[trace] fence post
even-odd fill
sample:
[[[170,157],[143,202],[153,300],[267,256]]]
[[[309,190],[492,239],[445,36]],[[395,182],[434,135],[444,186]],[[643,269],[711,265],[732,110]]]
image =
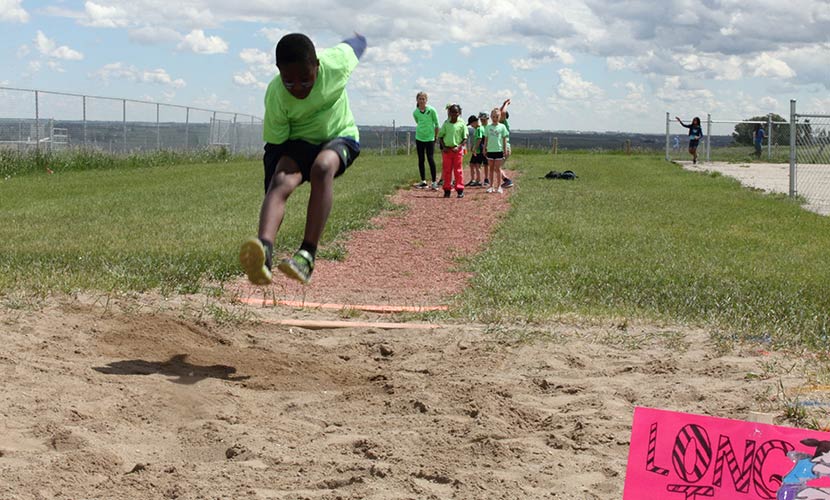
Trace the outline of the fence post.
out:
[[[126,115],[126,99],[122,99],[122,124],[123,144],[123,148],[122,152],[126,154],[127,150],[127,138]]]
[[[397,155],[397,145],[398,147],[397,135],[396,122],[393,118],[392,128],[393,136],[392,143],[390,143],[390,148],[392,148],[392,150],[391,154],[393,155]]]
[[[157,138],[157,151],[160,151],[160,104],[156,102],[156,116]]]
[[[710,113],[707,113],[707,122],[706,145],[706,163],[710,162],[711,138],[711,128],[712,122]]]
[[[408,132],[406,138],[407,136],[407,155],[410,155],[411,153],[411,133]]]
[[[789,197],[795,197],[797,193],[796,186],[796,178],[797,172],[796,168],[797,156],[797,146],[796,142],[797,128],[796,100],[791,98],[790,103],[790,157],[789,180]]]
[[[233,132],[231,148],[231,154],[234,154],[236,152],[236,148],[238,140],[237,118],[237,114],[235,112],[233,120]]]
[[[666,129],[665,138],[665,157],[666,161],[671,161],[670,152],[670,113],[666,111],[666,116],[665,131]]]
[[[37,89],[35,92],[35,133],[36,151],[39,152],[39,143],[40,145],[39,136],[39,95]]]
[[[767,123],[767,139],[768,143],[767,147],[768,151],[768,159],[772,159],[772,119],[771,117],[772,113],[768,113],[767,118],[768,118]]]
[[[558,152],[558,137],[554,137],[553,139],[552,150],[552,154],[556,155]]]
[[[82,97],[83,119],[83,143],[85,150],[87,146],[87,130],[86,107],[86,97],[84,94]]]
[[[186,107],[186,117],[185,138],[185,151],[189,151],[189,107]]]

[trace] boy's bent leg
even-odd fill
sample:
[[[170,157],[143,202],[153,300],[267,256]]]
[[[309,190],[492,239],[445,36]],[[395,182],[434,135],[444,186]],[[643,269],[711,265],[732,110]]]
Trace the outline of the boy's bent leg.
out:
[[[240,262],[249,280],[256,285],[269,285],[272,281],[271,264],[270,260],[273,243],[276,233],[283,219],[286,199],[302,181],[302,176],[295,161],[289,157],[281,157],[272,176],[261,207],[258,238],[251,238],[242,244],[239,255]]]
[[[335,176],[341,168],[341,158],[334,150],[324,149],[317,156],[310,170],[311,193],[309,199],[303,245],[312,248],[311,252],[303,248],[294,253],[292,257],[282,260],[278,266],[279,270],[289,277],[306,284],[310,281],[314,266],[315,255],[313,253],[319,243],[333,204],[333,181]]]

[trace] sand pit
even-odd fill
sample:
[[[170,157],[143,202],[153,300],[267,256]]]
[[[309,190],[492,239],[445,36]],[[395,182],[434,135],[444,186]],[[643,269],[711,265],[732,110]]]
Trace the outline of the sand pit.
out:
[[[488,328],[482,325],[446,325],[431,330],[360,327],[311,329],[274,324],[287,317],[307,320],[311,312],[269,308],[254,311],[261,321],[219,324],[203,318],[204,298],[193,298],[175,303],[146,297],[108,301],[101,297],[55,300],[0,311],[4,342],[0,346],[0,372],[3,376],[0,423],[0,498],[263,498],[290,499],[559,498],[604,499],[621,497],[633,407],[643,405],[740,419],[781,405],[777,383],[793,388],[802,382],[782,358],[751,348],[723,353],[704,330],[667,325],[558,323],[534,328]],[[233,317],[253,319],[248,306],[221,304]],[[344,321],[340,316],[314,311],[314,318]],[[759,366],[781,367],[782,373],[759,373]],[[360,321],[389,321],[389,317],[363,316]]]

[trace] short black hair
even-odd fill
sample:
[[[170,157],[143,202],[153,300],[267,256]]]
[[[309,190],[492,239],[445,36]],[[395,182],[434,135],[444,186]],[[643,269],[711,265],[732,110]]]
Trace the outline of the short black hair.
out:
[[[294,63],[301,63],[314,64],[317,60],[315,48],[312,41],[306,35],[298,33],[292,33],[282,37],[276,47],[276,62],[277,66]]]

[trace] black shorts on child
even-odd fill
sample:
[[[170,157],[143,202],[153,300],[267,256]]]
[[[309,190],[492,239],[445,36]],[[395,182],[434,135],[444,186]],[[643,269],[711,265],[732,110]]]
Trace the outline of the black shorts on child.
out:
[[[487,160],[484,154],[475,154],[471,156],[470,163],[473,164],[487,164]]]
[[[289,140],[281,144],[265,143],[265,152],[263,158],[265,176],[264,183],[265,191],[267,192],[281,156],[288,156],[296,162],[302,175],[302,182],[310,181],[310,170],[318,154],[324,150],[333,150],[340,158],[340,166],[334,177],[341,176],[360,154],[360,144],[350,137],[338,137],[325,143],[319,144],[314,144],[301,140]]]
[[[488,152],[486,155],[488,159],[499,160],[504,159],[504,152],[500,151],[495,151],[497,152]]]

